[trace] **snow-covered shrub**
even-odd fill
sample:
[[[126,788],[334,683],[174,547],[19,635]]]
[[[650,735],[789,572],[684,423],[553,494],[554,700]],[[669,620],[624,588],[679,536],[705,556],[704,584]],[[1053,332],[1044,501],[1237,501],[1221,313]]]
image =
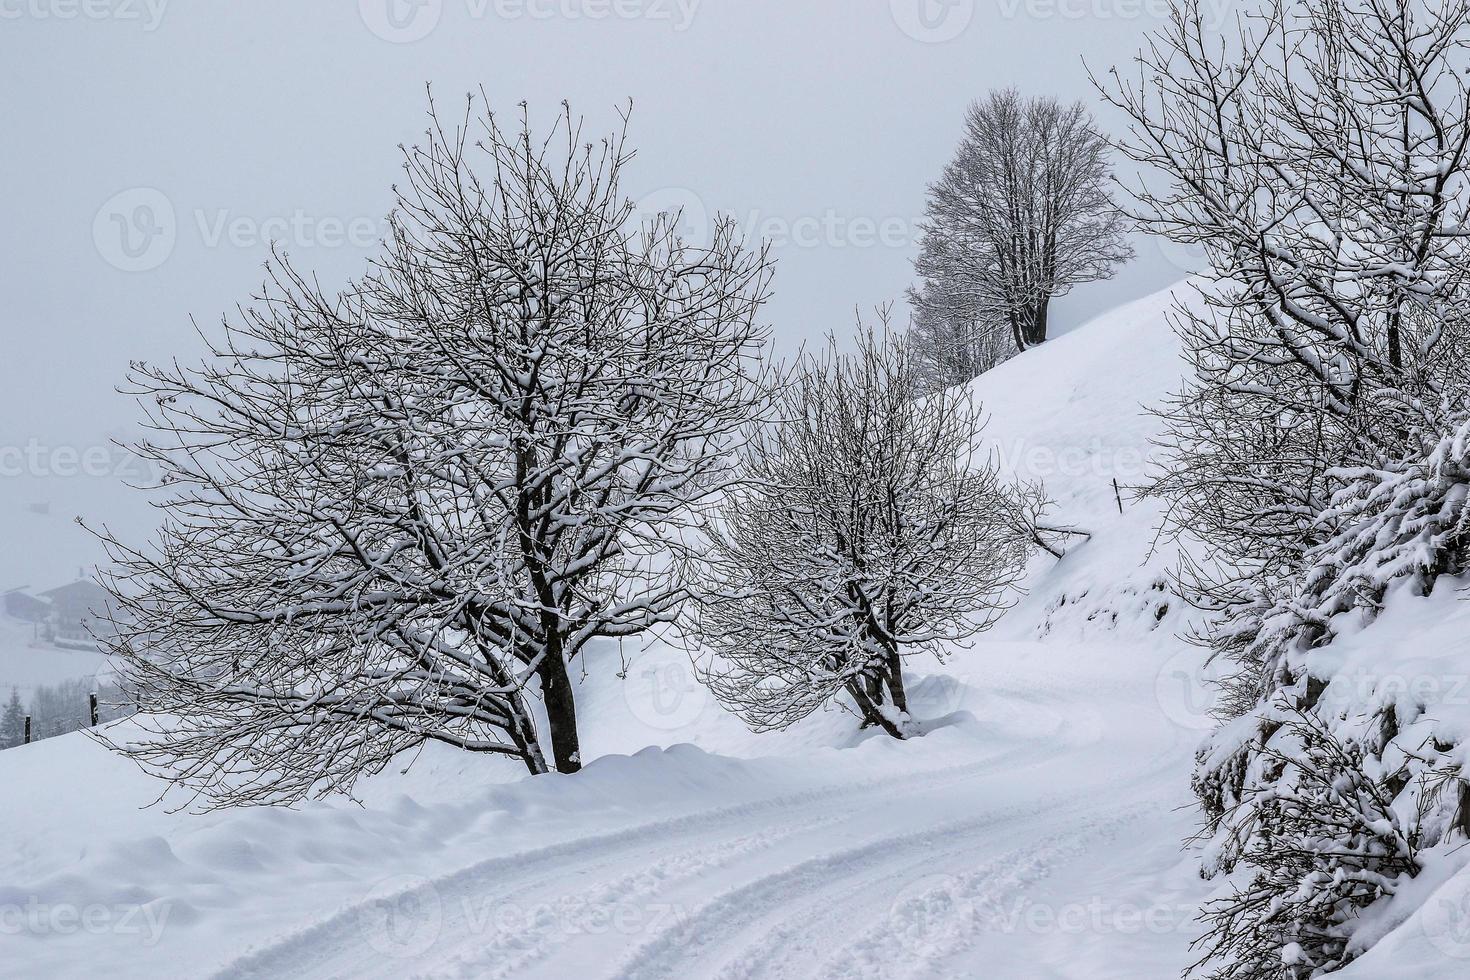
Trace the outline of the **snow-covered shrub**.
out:
[[[1373,749],[1356,740],[1340,741],[1326,721],[1314,713],[1281,706],[1279,727],[1269,740],[1256,743],[1254,763],[1260,776],[1221,821],[1238,851],[1239,875],[1231,894],[1208,903],[1202,915],[1210,930],[1197,944],[1207,951],[1202,964],[1219,961],[1212,980],[1304,980],[1339,968],[1361,951],[1353,947],[1355,921],[1361,910],[1394,893],[1402,880],[1419,872],[1416,855],[1423,841],[1424,808],[1432,805],[1449,774],[1424,768],[1413,778],[1409,759],[1401,756],[1392,767]],[[1395,801],[1413,781],[1417,808],[1407,820],[1401,815]]]
[[[1416,873],[1415,849],[1440,844],[1463,818],[1465,788],[1455,750],[1460,731],[1445,727],[1421,702],[1404,705],[1388,691],[1366,689],[1345,698],[1330,696],[1337,677],[1312,670],[1311,653],[1374,620],[1391,590],[1427,594],[1440,576],[1462,571],[1470,521],[1470,414],[1462,410],[1448,432],[1438,439],[1415,433],[1418,454],[1380,467],[1330,471],[1337,488],[1318,523],[1324,541],[1307,552],[1308,567],[1274,600],[1263,593],[1259,607],[1238,607],[1215,632],[1232,640],[1226,650],[1236,666],[1224,698],[1225,712],[1237,715],[1201,750],[1194,785],[1211,821],[1212,871],[1247,873],[1249,884],[1208,911],[1207,949],[1241,963],[1213,974],[1221,978],[1315,976],[1351,958],[1351,920],[1356,911],[1392,892],[1396,876]],[[1413,825],[1402,826],[1404,813],[1414,814]]]

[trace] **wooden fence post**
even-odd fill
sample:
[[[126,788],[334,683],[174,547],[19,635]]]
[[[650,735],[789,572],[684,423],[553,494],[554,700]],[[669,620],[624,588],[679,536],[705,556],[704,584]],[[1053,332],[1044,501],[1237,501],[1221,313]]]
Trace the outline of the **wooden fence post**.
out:
[[[30,715],[24,716],[24,744],[30,744],[32,740],[32,720]]]
[[[99,723],[98,696],[96,692],[92,692],[89,696],[90,722],[92,727],[97,727]]]

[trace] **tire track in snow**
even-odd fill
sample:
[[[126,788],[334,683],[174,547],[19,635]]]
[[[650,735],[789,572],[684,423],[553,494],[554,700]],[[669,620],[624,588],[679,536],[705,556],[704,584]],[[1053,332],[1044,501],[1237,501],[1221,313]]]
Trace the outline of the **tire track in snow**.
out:
[[[1045,877],[1056,863],[1082,850],[1064,845],[1075,833],[1047,838],[974,865],[974,843],[924,854],[930,867],[971,867],[968,871],[934,872],[915,880],[912,866],[882,871],[880,875],[851,882],[840,893],[809,896],[800,908],[784,907],[753,931],[760,937],[721,964],[714,980],[834,977],[898,977],[914,973],[906,968],[916,960],[934,961],[938,952],[949,955],[970,944],[938,947],[928,936],[936,930],[967,939],[997,921],[1007,924],[1000,902],[1017,888]],[[963,922],[958,930],[949,924],[959,905],[953,894],[963,886],[968,906],[987,913],[983,922]],[[973,894],[982,881],[984,894]],[[835,957],[833,945],[843,946]]]
[[[1174,802],[1150,794],[1156,778],[1174,768],[1171,753],[1162,753],[1110,789],[1121,802],[1099,808],[1096,801],[1044,811],[1045,819],[1036,842],[997,857],[988,854],[969,870],[929,875],[926,886],[910,891],[866,927],[855,932],[860,937],[829,958],[819,972],[807,975],[841,980],[966,975],[959,969],[943,969],[943,964],[967,952],[986,934],[1014,932],[1028,905],[1023,889],[1050,876],[1056,865],[1087,853],[1100,838],[1111,842],[1123,831]]]
[[[989,828],[1020,821],[1048,804],[1061,805],[1076,798],[1070,791],[966,820],[871,838],[858,845],[838,849],[767,874],[720,893],[634,951],[615,974],[625,980],[649,980],[656,977],[690,977],[714,955],[721,941],[771,919],[784,917],[795,900],[819,893],[859,875],[870,875],[893,863],[909,867],[917,856],[930,857],[935,850]],[[733,973],[733,977],[759,975],[749,971]]]
[[[887,796],[909,785],[929,789],[968,779],[1001,764],[1011,765],[1046,754],[1048,748],[1038,745],[996,754],[978,762],[923,771],[898,779],[878,777],[861,782],[843,783],[726,806],[637,825],[606,834],[577,838],[523,852],[489,859],[378,899],[402,908],[438,906],[446,896],[472,896],[476,902],[506,895],[505,885],[526,879],[562,879],[592,866],[613,864],[619,855],[655,844],[664,848],[747,819],[873,795]],[[361,950],[367,902],[354,900],[318,923],[235,959],[214,973],[215,980],[243,980],[284,976],[351,976],[355,969],[343,969],[343,958],[372,969],[384,969],[381,959]]]
[[[1050,876],[1056,866],[1087,851],[1088,845],[1101,837],[1110,839],[1145,808],[1135,806],[1117,809],[1112,816],[1088,821],[1085,826],[1052,835],[962,872],[932,876],[929,885],[903,896],[881,917],[858,932],[861,937],[830,958],[814,976],[835,980],[886,980],[890,978],[961,975],[940,969],[939,965],[973,947],[978,939],[989,932],[1013,932],[1026,907],[1022,889]]]
[[[473,951],[458,956],[448,965],[414,975],[426,978],[472,978],[476,980],[505,980],[550,954],[557,947],[579,935],[594,935],[609,925],[603,912],[619,909],[635,909],[640,901],[656,896],[667,887],[722,868],[770,848],[790,838],[840,821],[840,816],[826,815],[816,818],[769,828],[760,832],[700,845],[663,858],[638,870],[608,878],[586,888],[540,901],[532,907],[528,922],[518,922],[488,938]],[[471,928],[469,935],[483,934],[485,930]]]

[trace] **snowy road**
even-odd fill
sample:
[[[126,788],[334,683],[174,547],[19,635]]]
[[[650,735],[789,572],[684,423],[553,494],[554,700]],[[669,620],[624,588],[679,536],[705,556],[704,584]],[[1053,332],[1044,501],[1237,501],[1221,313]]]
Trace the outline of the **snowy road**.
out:
[[[1066,672],[1043,669],[1050,652],[1037,647],[986,700],[1025,705],[1026,736],[995,738],[980,719],[923,738],[944,744],[905,754],[953,756],[961,739],[991,748],[978,759],[900,774],[887,750],[871,780],[819,783],[803,791],[718,806],[489,860],[434,879],[390,878],[322,924],[265,947],[224,969],[220,977],[720,977],[1129,977],[1174,975],[1187,959],[1189,911],[1199,888],[1176,848],[1192,817],[1182,811],[1192,735],[1173,726],[1158,705],[1147,665],[1119,670],[1136,649],[1100,647],[1073,661],[1092,664],[1065,684]]]

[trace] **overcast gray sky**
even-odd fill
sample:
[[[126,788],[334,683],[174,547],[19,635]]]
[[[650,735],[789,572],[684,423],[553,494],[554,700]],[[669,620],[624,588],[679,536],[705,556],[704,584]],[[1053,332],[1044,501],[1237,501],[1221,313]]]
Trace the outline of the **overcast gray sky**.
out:
[[[357,272],[375,239],[398,172],[398,145],[423,130],[426,81],[444,103],[482,85],[497,107],[527,100],[543,120],[566,98],[594,132],[611,127],[620,101],[635,102],[627,192],[656,206],[685,205],[693,222],[721,210],[773,242],[778,266],[769,319],[783,347],[850,326],[853,310],[900,298],[911,279],[912,231],[925,191],[954,148],[966,103],[994,87],[1086,100],[1102,116],[1083,67],[1123,64],[1164,13],[1162,0],[300,0],[0,0],[0,66],[7,94],[0,102],[2,349],[0,361],[0,587],[53,584],[96,556],[69,520],[78,513],[142,530],[149,519],[118,490],[106,436],[126,430],[135,412],[113,391],[131,359],[195,355],[191,316],[208,329],[255,287],[271,238],[330,280]],[[1164,251],[1144,240],[1137,260],[1109,283],[1082,288],[1058,305],[1055,321],[1063,326],[1180,278]]]

